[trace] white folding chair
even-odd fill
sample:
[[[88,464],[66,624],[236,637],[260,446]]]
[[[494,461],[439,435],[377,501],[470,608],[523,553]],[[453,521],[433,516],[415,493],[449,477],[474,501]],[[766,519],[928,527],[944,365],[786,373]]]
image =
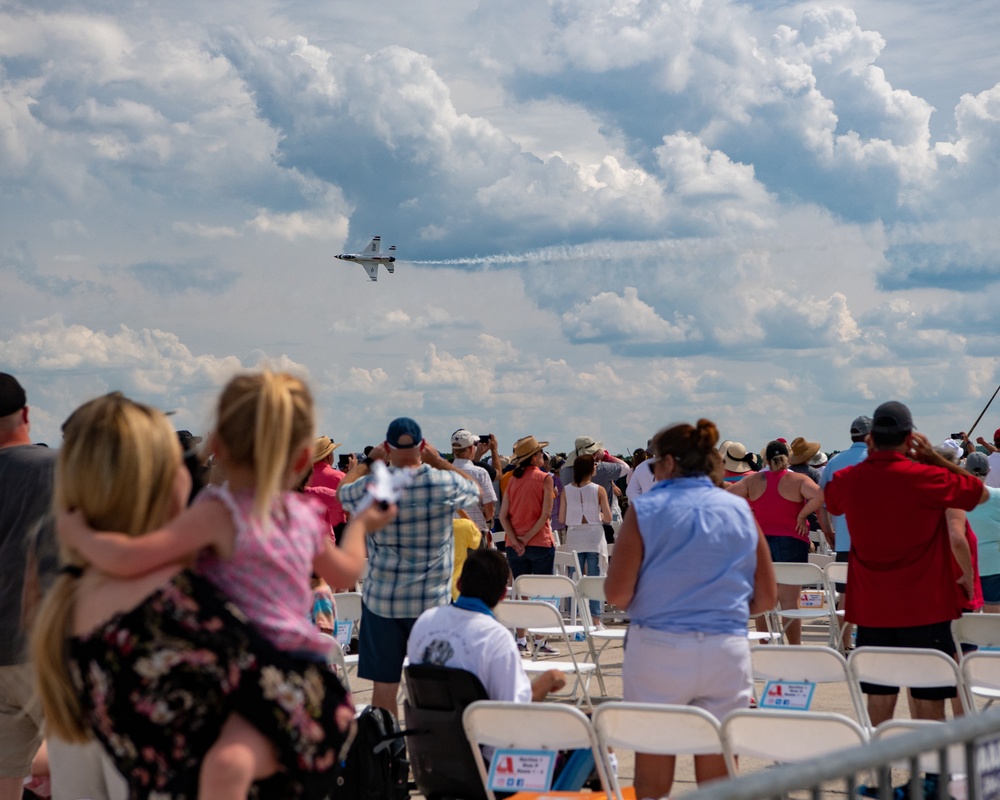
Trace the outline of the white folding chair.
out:
[[[577,583],[577,589],[581,604],[585,606],[590,599],[606,602],[604,587],[607,576],[582,576]],[[614,642],[623,643],[627,632],[627,628],[608,628],[604,630],[596,630],[591,627],[589,633],[590,638],[594,644],[601,643],[593,656],[594,662],[599,665],[601,656],[608,645]],[[599,675],[603,675],[603,669],[599,667]]]
[[[904,687],[909,689],[951,686],[955,687],[961,704],[966,713],[970,712],[968,697],[958,664],[952,657],[938,650],[925,648],[867,647],[859,647],[850,653],[847,660],[851,678],[857,685],[859,692],[861,682],[873,684]],[[865,724],[870,731],[873,727],[866,711]]]
[[[323,633],[322,635],[327,636],[331,641],[331,646],[327,661],[328,665],[333,668],[338,677],[344,685],[348,692],[352,691],[343,652],[333,636]]]
[[[570,624],[564,624],[563,629],[568,636],[582,635],[586,641],[591,663],[594,664],[600,690],[602,696],[608,696],[594,643],[595,634],[586,602],[579,596],[577,583],[563,575],[522,575],[515,579],[514,586],[515,597],[530,598],[548,598],[555,597],[569,602],[570,610]],[[534,628],[530,631],[536,635],[552,636],[560,634],[557,628]]]
[[[765,683],[771,681],[809,682],[815,684],[843,684],[848,692],[857,722],[865,726],[868,720],[863,698],[856,684],[851,678],[847,661],[841,653],[829,647],[804,645],[769,645],[751,647],[751,656],[755,682]]]
[[[582,701],[589,710],[592,706],[589,690],[590,676],[597,671],[597,664],[578,661],[574,653],[560,613],[555,607],[546,602],[534,601],[515,601],[501,601],[494,609],[495,616],[504,625],[512,630],[522,628],[532,632],[539,630],[549,631],[560,638],[569,656],[569,660],[536,660],[537,653],[533,653],[531,661],[522,661],[522,665],[529,674],[542,672],[552,669],[558,669],[573,676],[573,688],[569,695],[578,703]]]
[[[570,550],[564,545],[558,547],[554,555],[554,574],[567,576],[575,580],[582,574],[581,564],[578,553],[574,550]]]
[[[978,651],[965,654],[961,661],[960,668],[967,694],[967,706],[974,711],[977,707],[975,697],[986,698],[984,709],[990,707],[1000,696],[1000,652],[990,651]]]
[[[966,769],[965,750],[965,743],[960,743],[947,747],[947,766],[942,770],[938,751],[922,753],[918,756],[919,769],[924,772],[964,773]],[[873,742],[899,735],[904,735],[929,726],[942,725],[940,721],[905,719],[884,721],[871,732],[870,737]],[[891,764],[895,768],[909,770],[910,765],[909,759],[901,759]]]
[[[1000,614],[967,613],[952,621],[952,634],[956,644],[960,649],[960,656],[964,656],[960,647],[962,643],[973,645],[979,648],[1000,648]]]
[[[494,792],[489,787],[487,766],[480,748],[536,750],[551,751],[590,749],[603,790],[610,795],[610,785],[604,756],[596,735],[587,717],[575,707],[551,703],[515,703],[488,701],[478,701],[468,705],[463,714],[463,726],[478,765],[483,785],[489,800],[496,800]]]
[[[362,595],[358,592],[341,592],[333,595],[335,604],[335,621],[340,622],[351,621],[354,636],[361,638],[360,624],[362,613]],[[343,654],[343,660],[347,669],[356,669],[359,657],[357,653]]]
[[[610,748],[615,748],[656,755],[708,755],[724,753],[719,721],[707,711],[692,706],[624,702],[612,702],[599,704],[592,717],[592,723],[605,758]],[[608,774],[616,800],[624,800],[622,790],[614,770],[608,765]]]
[[[795,620],[808,621],[825,619],[829,626],[829,646],[838,650],[842,647],[839,634],[839,625],[835,607],[835,599],[832,595],[823,570],[816,564],[792,562],[774,562],[776,582],[780,584],[807,587],[816,587],[815,591],[821,591],[825,602],[822,608],[781,608],[780,603],[774,614],[782,628],[784,620]]]
[[[732,775],[737,775],[736,758],[742,755],[783,763],[791,763],[820,758],[832,752],[865,744],[869,740],[865,730],[857,723],[845,716],[833,713],[785,710],[754,709],[733,711],[725,717],[721,724],[723,744],[728,767]]]

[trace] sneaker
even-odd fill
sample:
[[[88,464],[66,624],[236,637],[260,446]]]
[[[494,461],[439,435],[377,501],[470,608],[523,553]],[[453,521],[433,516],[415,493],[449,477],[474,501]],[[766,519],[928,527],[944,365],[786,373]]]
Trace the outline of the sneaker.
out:
[[[560,651],[548,644],[547,640],[540,643],[536,643],[535,648],[536,653],[544,655],[559,655]]]
[[[592,630],[597,631],[607,631],[607,626],[602,622],[600,622],[592,626]]]
[[[522,656],[530,655],[530,650],[526,642],[517,642],[517,648],[519,652]]]

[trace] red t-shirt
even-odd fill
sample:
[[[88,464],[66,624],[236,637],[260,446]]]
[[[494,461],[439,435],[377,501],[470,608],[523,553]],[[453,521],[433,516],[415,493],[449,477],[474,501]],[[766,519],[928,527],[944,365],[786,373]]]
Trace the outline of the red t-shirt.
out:
[[[945,508],[973,509],[978,503],[984,490],[981,481],[973,476],[958,475],[943,468],[917,463],[894,451],[871,452],[865,461],[837,472],[825,488],[825,503],[830,514],[846,516],[851,535],[849,562],[850,589],[845,606],[846,620],[871,627],[910,627],[948,621],[961,615],[961,607],[955,586],[954,563],[944,513]]]

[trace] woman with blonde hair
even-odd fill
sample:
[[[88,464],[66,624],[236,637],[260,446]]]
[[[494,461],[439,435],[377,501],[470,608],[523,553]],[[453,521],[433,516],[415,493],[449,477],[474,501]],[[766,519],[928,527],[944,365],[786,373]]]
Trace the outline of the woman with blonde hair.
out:
[[[311,448],[311,396],[294,381],[264,373],[235,378],[221,395],[215,452],[225,464],[231,485],[250,482],[234,509],[216,498],[223,490],[201,495],[193,507],[183,511],[189,482],[175,434],[163,414],[113,393],[78,408],[64,426],[65,443],[58,462],[55,502],[69,564],[46,599],[35,627],[34,651],[49,730],[67,740],[80,741],[93,731],[127,779],[131,797],[215,798],[246,797],[254,780],[261,797],[323,797],[344,741],[349,699],[319,653],[325,641],[310,625],[305,607],[302,622],[276,635],[291,588],[260,582],[256,589],[273,607],[259,634],[246,621],[252,610],[237,608],[220,590],[212,559],[205,555],[197,573],[187,569],[202,537],[190,516],[221,530],[215,543],[216,560],[253,549],[256,513],[263,513],[271,547],[284,547],[284,559],[277,565],[263,545],[257,551],[257,570],[280,570],[288,583],[314,546],[301,543],[315,539],[316,561],[333,545],[309,499],[257,502],[280,489],[308,465]],[[363,552],[363,520],[344,533],[347,552]],[[283,539],[281,525],[303,528],[299,549]],[[258,471],[247,464],[246,453],[267,463]],[[293,653],[282,647],[291,639],[304,645]],[[303,597],[312,602],[306,573]],[[245,426],[247,416],[263,424]],[[329,563],[317,571],[331,575]],[[123,532],[98,534],[94,528]]]

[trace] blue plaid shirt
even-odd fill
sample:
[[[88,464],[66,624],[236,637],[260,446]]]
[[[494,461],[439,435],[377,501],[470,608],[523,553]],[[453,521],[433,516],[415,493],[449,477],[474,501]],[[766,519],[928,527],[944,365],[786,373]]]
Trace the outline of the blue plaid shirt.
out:
[[[373,614],[389,618],[416,618],[426,609],[450,603],[454,543],[452,518],[455,510],[480,503],[477,485],[453,471],[439,470],[423,464],[415,470],[414,481],[405,489],[398,505],[398,517],[384,529],[368,536],[369,571],[363,587],[363,602]],[[340,488],[340,496],[344,508],[352,513],[365,495],[370,476]]]

